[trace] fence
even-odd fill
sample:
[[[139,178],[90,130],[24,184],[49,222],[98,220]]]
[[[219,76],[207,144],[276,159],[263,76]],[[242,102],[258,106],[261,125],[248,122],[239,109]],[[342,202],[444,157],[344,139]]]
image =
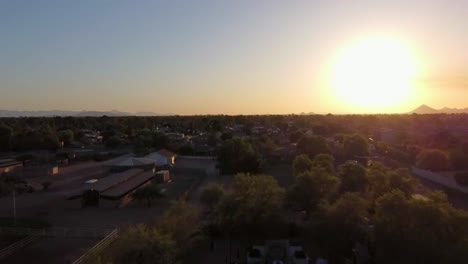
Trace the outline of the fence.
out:
[[[19,250],[38,239],[39,239],[40,236],[38,235],[31,235],[6,247],[0,250],[0,259],[1,259],[5,258],[11,255],[18,250]]]
[[[18,228],[4,227],[0,227],[0,233],[9,235],[26,236],[51,237],[76,238],[100,238],[105,237],[109,234],[115,230],[112,229],[85,228],[62,228],[58,227],[37,229],[31,228]]]
[[[117,238],[118,234],[118,231],[116,228],[103,239],[94,246],[79,258],[75,261],[74,260],[73,264],[79,264],[86,263],[86,260],[102,251],[104,249]]]

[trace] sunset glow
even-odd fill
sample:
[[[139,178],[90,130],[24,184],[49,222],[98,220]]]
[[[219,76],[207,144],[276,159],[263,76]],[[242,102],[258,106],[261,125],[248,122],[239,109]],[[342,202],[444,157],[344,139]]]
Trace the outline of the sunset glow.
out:
[[[338,99],[343,103],[361,110],[374,112],[377,111],[395,111],[403,104],[411,100],[415,93],[414,80],[419,73],[418,62],[417,58],[411,50],[409,46],[395,38],[385,37],[374,37],[370,38],[363,38],[344,49],[339,53],[332,69],[331,83],[332,89]]]

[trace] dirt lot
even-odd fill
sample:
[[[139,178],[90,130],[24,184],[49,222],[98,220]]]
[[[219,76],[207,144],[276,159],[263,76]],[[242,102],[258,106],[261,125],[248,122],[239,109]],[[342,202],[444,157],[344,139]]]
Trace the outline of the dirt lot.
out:
[[[200,175],[200,171],[214,167],[213,161],[201,161],[180,159],[176,165],[180,170],[172,174],[172,182],[166,185],[166,197],[156,201],[149,207],[137,201],[133,201],[123,208],[108,207],[94,208],[82,208],[70,206],[74,201],[65,201],[65,194],[81,184],[83,180],[90,177],[90,175],[68,172],[78,178],[69,180],[58,188],[47,192],[40,192],[22,196],[20,200],[19,213],[26,215],[34,212],[29,209],[36,206],[34,214],[43,217],[55,227],[90,228],[125,228],[129,225],[140,223],[150,223],[156,221],[168,207],[171,200],[177,199],[186,192],[196,192],[201,184],[205,182],[205,175]],[[39,263],[67,263],[71,262],[96,243],[98,239],[56,238],[43,238],[7,259],[7,263],[31,263],[31,259],[35,259]],[[79,171],[93,171],[93,166],[78,170]],[[10,205],[11,201],[4,201],[6,206]],[[5,210],[5,215],[9,214],[11,210]]]

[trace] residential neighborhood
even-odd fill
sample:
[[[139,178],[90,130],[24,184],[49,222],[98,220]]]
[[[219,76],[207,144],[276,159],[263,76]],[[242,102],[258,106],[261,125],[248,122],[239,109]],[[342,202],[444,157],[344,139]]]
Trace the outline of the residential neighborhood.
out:
[[[4,222],[0,229],[10,245],[29,239],[33,231],[46,233],[1,257],[8,263],[23,263],[26,255],[33,254],[46,263],[72,262],[88,252],[97,243],[115,230],[122,234],[141,224],[151,225],[157,218],[164,220],[176,200],[181,206],[200,211],[184,232],[189,235],[199,229],[205,232],[203,239],[191,242],[195,248],[205,245],[198,263],[275,263],[274,259],[289,263],[332,263],[342,258],[357,263],[370,263],[375,258],[377,243],[375,231],[365,230],[378,223],[367,223],[370,216],[356,215],[355,224],[362,226],[361,235],[342,242],[320,242],[321,234],[313,230],[311,223],[333,216],[319,214],[320,203],[349,203],[353,207],[384,194],[393,188],[424,201],[431,201],[434,191],[442,191],[448,204],[460,210],[468,210],[466,167],[468,134],[459,133],[468,128],[460,125],[468,120],[465,115],[349,116],[292,116],[142,117],[95,117],[95,125],[84,129],[70,126],[63,120],[41,118],[42,125],[68,128],[49,132],[60,144],[44,146],[41,142],[22,145],[11,119],[3,119],[2,131],[12,131],[1,135],[1,215]],[[232,197],[245,197],[245,204],[267,197],[271,211],[264,211],[267,204],[238,205],[239,219],[229,224],[223,210]],[[52,246],[60,241],[64,246],[71,242],[70,247],[55,256]],[[313,196],[314,183],[326,186],[324,180],[332,185]],[[331,236],[335,232],[322,225],[323,236]],[[236,226],[236,233],[226,233],[227,224]],[[254,222],[246,221],[261,211],[260,217]],[[425,127],[421,133],[412,128],[415,124]],[[103,140],[89,140],[89,133]],[[56,236],[57,231],[74,235]],[[100,253],[101,258],[108,258],[106,250]],[[242,209],[250,215],[242,220]],[[139,128],[134,122],[145,124]],[[128,124],[130,129],[125,129],[122,124]],[[293,251],[288,243],[296,245]],[[351,196],[359,192],[361,197]],[[200,151],[204,146],[208,151]]]

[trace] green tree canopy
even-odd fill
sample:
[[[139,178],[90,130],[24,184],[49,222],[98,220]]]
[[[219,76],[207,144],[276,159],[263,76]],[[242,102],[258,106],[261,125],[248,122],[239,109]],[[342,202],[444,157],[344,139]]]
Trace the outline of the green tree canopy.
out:
[[[177,247],[176,243],[169,234],[165,234],[158,229],[153,227],[149,227],[145,225],[136,225],[138,226],[131,227],[125,232],[119,236],[112,248],[112,255],[113,263],[120,264],[128,263],[157,264],[171,264],[175,263],[177,252]]]
[[[403,192],[396,190],[383,196],[377,200],[376,213],[374,219],[375,223],[376,263],[430,263],[465,263],[468,256],[468,225],[468,213],[461,210],[454,209],[442,195],[438,194],[429,195],[427,199],[407,198]]]
[[[437,170],[446,170],[450,168],[450,162],[447,154],[444,152],[440,150],[436,149],[428,149],[421,151],[417,156],[417,161],[416,165],[417,167],[422,169]]]
[[[105,141],[105,145],[110,148],[116,148],[120,146],[123,142],[118,136],[112,136]]]
[[[200,212],[199,208],[183,199],[181,199],[172,202],[170,207],[165,213],[158,223],[158,225],[162,232],[169,234],[171,234],[172,238],[180,245],[184,244],[197,230],[200,217]]]
[[[74,134],[72,130],[68,129],[64,130],[61,130],[57,132],[57,135],[60,141],[62,141],[66,144],[68,144],[74,140]]]
[[[223,185],[216,183],[208,183],[202,190],[200,196],[200,201],[205,205],[211,210],[215,208],[215,207],[220,201],[224,195],[225,191]]]
[[[338,171],[338,175],[341,180],[341,186],[340,188],[342,192],[359,192],[363,193],[366,192],[369,184],[369,182],[366,169],[357,162],[349,161],[339,166]]]
[[[333,174],[335,171],[335,161],[334,157],[330,154],[319,154],[315,156],[315,157],[312,161],[312,167],[321,168],[325,170],[327,172]]]
[[[374,200],[385,194],[397,189],[403,192],[408,198],[414,193],[419,183],[417,179],[413,177],[408,169],[400,168],[401,169],[392,170],[386,167],[380,163],[373,163],[371,167],[368,170],[369,187],[371,195]]]
[[[304,133],[299,130],[294,130],[296,131],[291,132],[289,138],[291,142],[296,143],[304,136]]]
[[[304,154],[303,154],[296,156],[296,157],[293,162],[293,173],[296,177],[297,176],[306,172],[310,170],[312,166],[312,162],[308,156]]]
[[[345,136],[343,144],[345,156],[350,159],[354,159],[357,157],[364,156],[368,156],[369,154],[368,144],[366,139],[362,136],[358,134],[354,134],[349,136]]]
[[[239,138],[233,138],[224,142],[220,149],[218,153],[218,159],[220,168],[222,172],[228,174],[241,172],[252,173],[256,173],[260,171],[260,158],[258,153],[254,149],[250,143],[246,141]]]
[[[309,214],[318,207],[319,202],[326,201],[334,194],[335,194],[339,185],[339,179],[335,176],[320,168],[312,168],[311,170],[297,176],[293,185],[289,189],[287,193],[287,201],[290,206],[298,210],[303,210]]]
[[[324,206],[318,216],[319,225],[314,226],[315,222],[312,222],[313,231],[317,236],[318,244],[322,246],[325,251],[331,255],[351,257],[351,251],[356,241],[365,241],[368,230],[368,201],[363,198],[361,194],[357,193],[345,193],[335,202],[328,206]]]
[[[216,216],[218,225],[222,231],[232,236],[242,236],[246,235],[250,238],[256,238],[274,235],[276,225],[282,218],[282,211],[284,191],[273,177],[265,175],[259,175],[237,174],[228,193],[220,204]]]
[[[298,141],[297,145],[297,149],[299,154],[304,154],[308,155],[310,159],[312,159],[317,155],[322,153],[327,154],[331,153],[331,152],[324,138],[320,136],[314,135],[307,135],[303,137]]]

